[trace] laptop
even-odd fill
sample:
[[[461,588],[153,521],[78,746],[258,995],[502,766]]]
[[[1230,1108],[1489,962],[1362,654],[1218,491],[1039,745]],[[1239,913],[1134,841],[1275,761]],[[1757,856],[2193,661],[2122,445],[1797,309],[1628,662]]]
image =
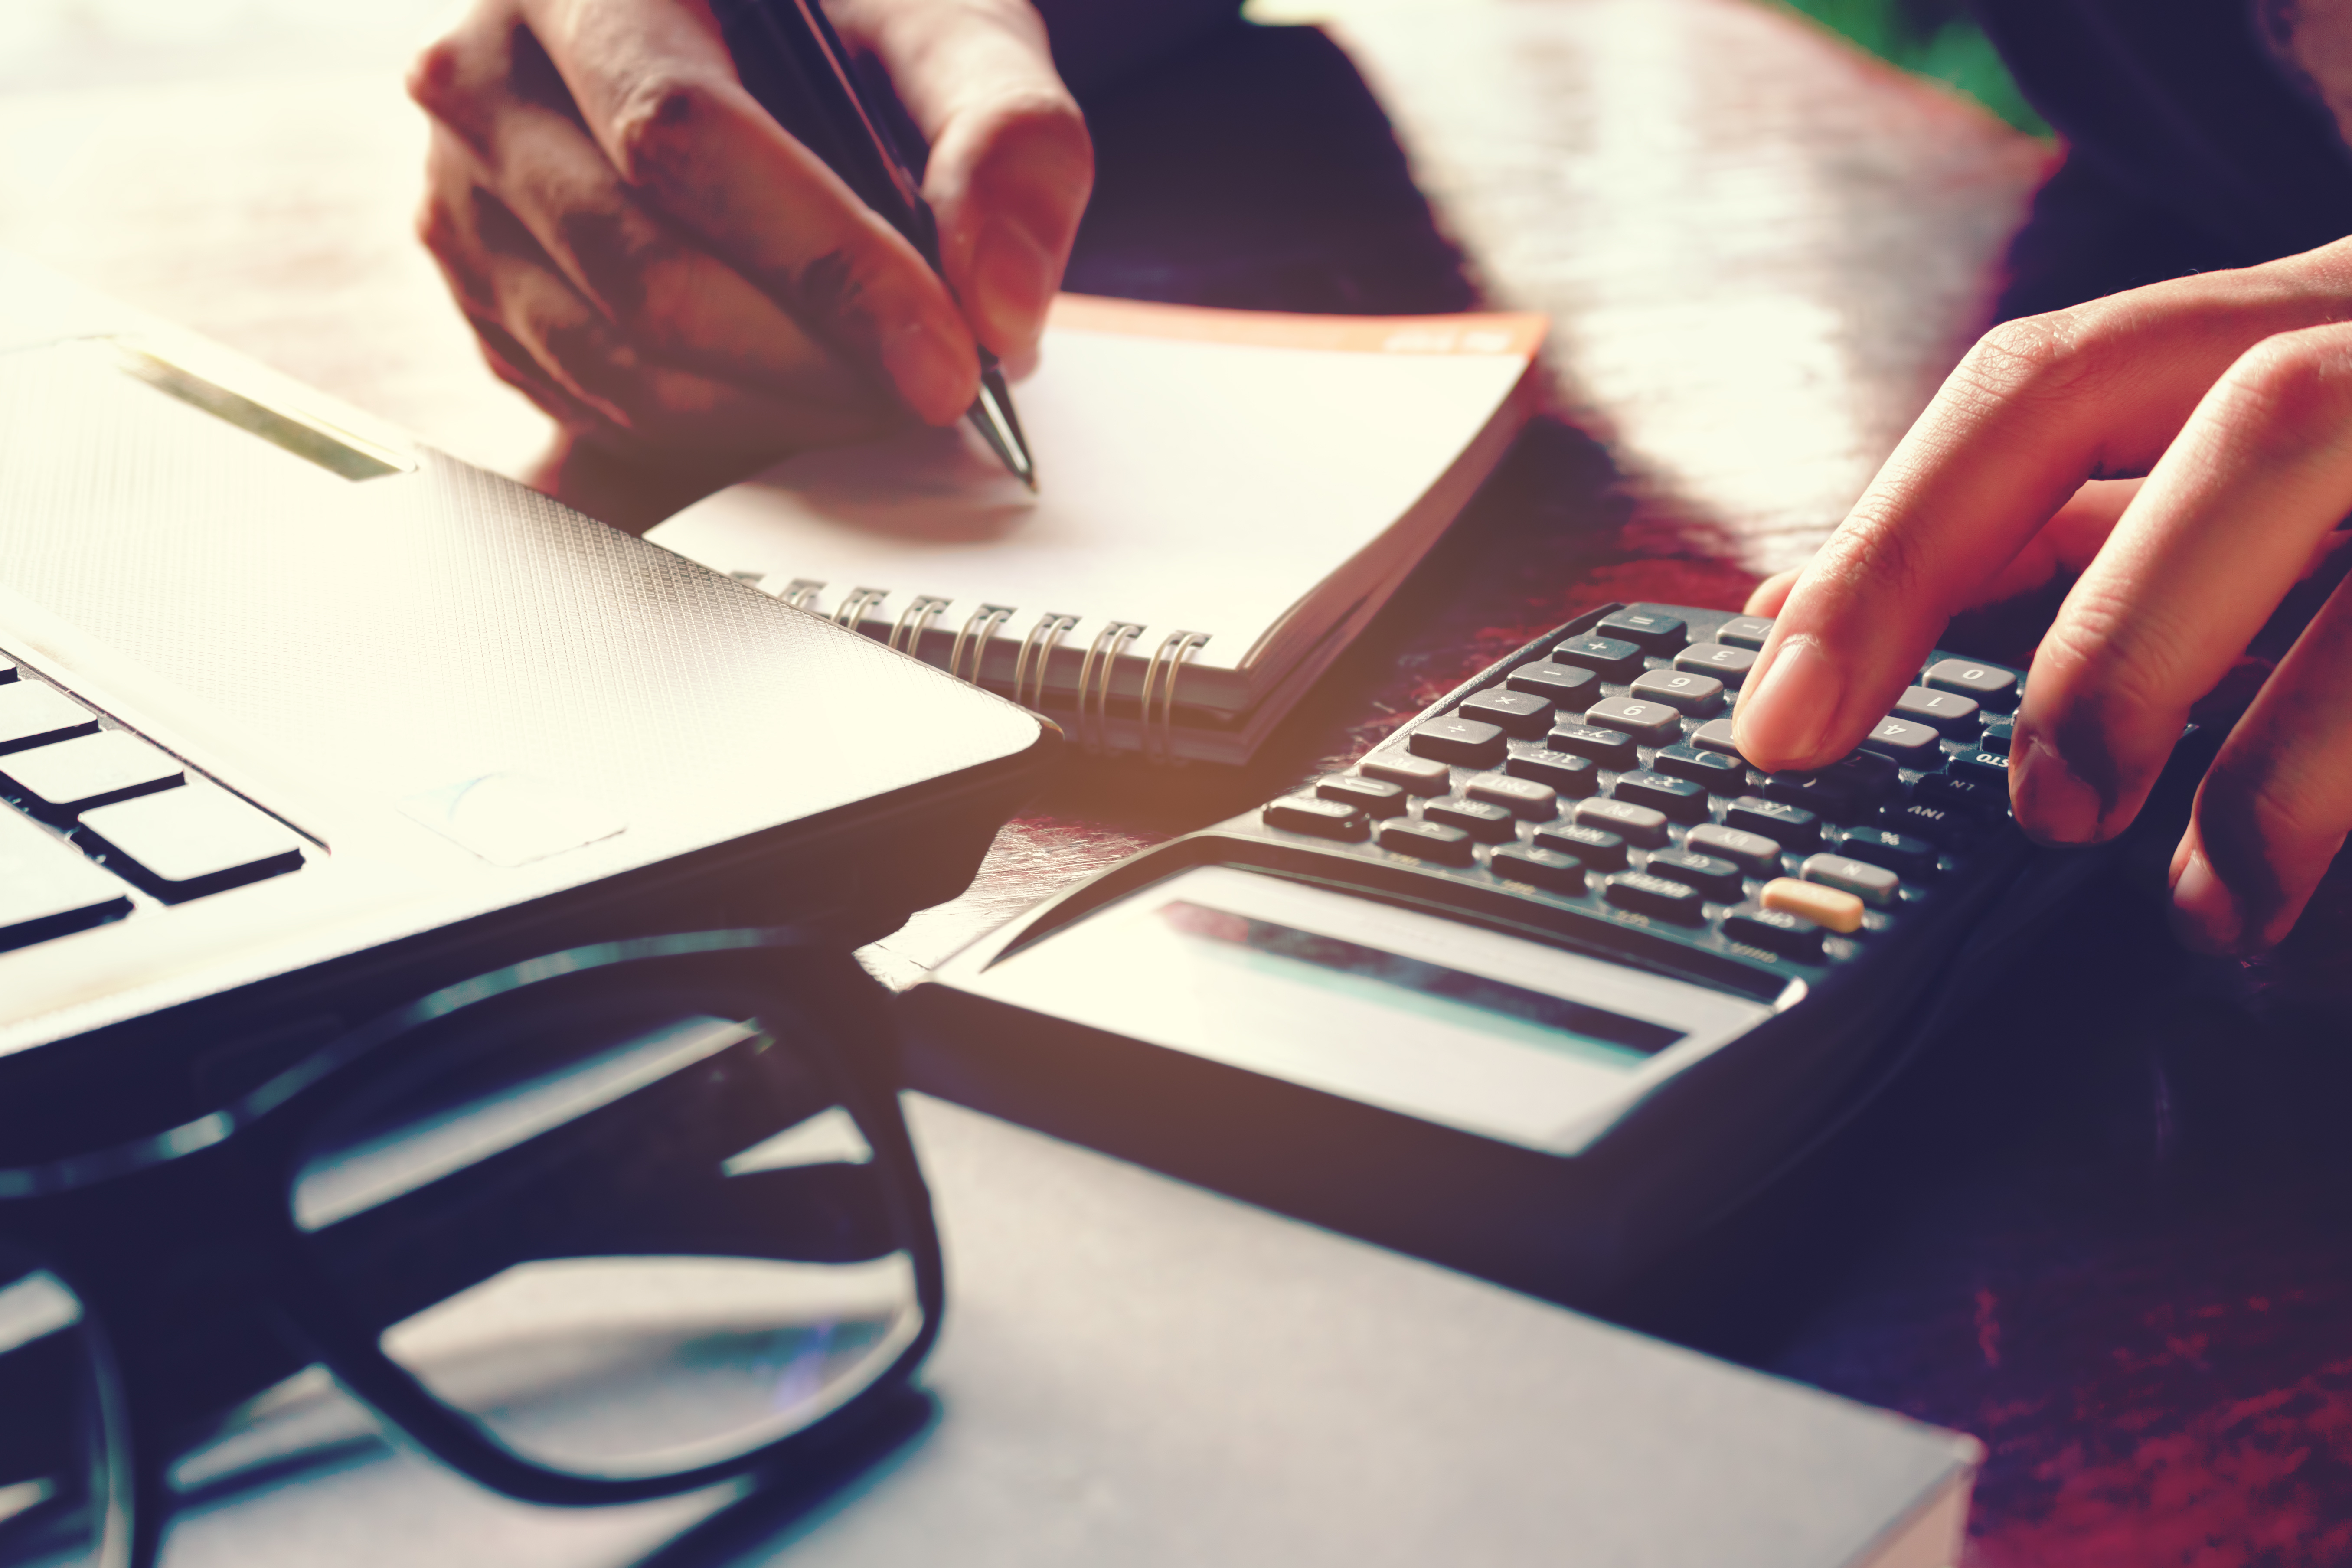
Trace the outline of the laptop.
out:
[[[0,262],[0,1166],[38,1160],[92,1137],[152,1130],[208,1109],[207,1061],[292,1057],[382,1005],[534,953],[614,936],[746,924],[812,926],[856,945],[958,891],[1059,743],[1050,724],[883,646],[444,455],[207,343],[10,257]]]

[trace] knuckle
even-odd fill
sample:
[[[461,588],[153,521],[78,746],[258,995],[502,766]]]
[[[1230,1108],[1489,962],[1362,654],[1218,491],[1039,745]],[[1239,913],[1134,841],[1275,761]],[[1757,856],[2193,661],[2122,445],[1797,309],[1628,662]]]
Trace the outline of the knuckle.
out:
[[[2079,588],[2042,640],[2035,658],[2037,671],[2048,671],[2042,685],[2062,721],[2069,711],[2089,710],[2106,730],[2125,725],[2135,736],[2143,731],[2166,738],[2177,733],[2187,706],[2177,691],[2176,672],[2163,657],[2164,648],[2188,646],[2186,629],[2161,626],[2161,613],[2146,605],[2124,603],[2118,596]]]
[[[621,97],[612,120],[613,152],[618,171],[625,183],[639,185],[659,182],[674,173],[690,140],[713,118],[718,107],[715,95],[698,79],[658,70],[637,80]]]
[[[2028,414],[2081,397],[2106,374],[2103,346],[2110,335],[2109,310],[2102,302],[2007,321],[1993,328],[1972,347],[1954,374],[1953,381],[1963,393],[1988,405],[2018,408]]]
[[[2268,457],[2294,456],[2338,442],[2352,423],[2352,364],[2335,333],[2293,332],[2265,339],[2238,359],[2215,387],[2217,410],[2237,438]]]
[[[2210,836],[2230,845],[2243,846],[2242,857],[2259,857],[2281,864],[2284,858],[2300,858],[2315,848],[2342,840],[2347,825],[2335,817],[2325,790],[2313,788],[2296,770],[2279,765],[2280,760],[2263,748],[2228,747],[2207,772],[2198,807],[2199,817],[2214,830]]]
[[[436,119],[449,119],[458,100],[457,85],[463,71],[463,44],[454,33],[431,41],[415,58],[404,79],[404,89],[411,100]]]
[[[1833,586],[1842,598],[1885,598],[1909,604],[1928,588],[1921,549],[1889,499],[1874,490],[1864,496],[1823,547],[1812,569],[1817,578]]]

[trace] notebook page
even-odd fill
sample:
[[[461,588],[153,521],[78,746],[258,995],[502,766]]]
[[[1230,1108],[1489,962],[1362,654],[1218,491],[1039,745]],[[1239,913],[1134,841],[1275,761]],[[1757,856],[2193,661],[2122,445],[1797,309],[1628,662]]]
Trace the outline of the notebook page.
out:
[[[1490,420],[1522,375],[1542,325],[1528,317],[1298,318],[1066,298],[1057,303],[1036,374],[1015,388],[1014,399],[1038,463],[1042,491],[1031,496],[966,426],[919,430],[863,447],[804,453],[688,509],[650,533],[652,540],[721,571],[761,574],[772,592],[795,577],[826,584],[813,607],[829,611],[855,586],[887,590],[891,597],[865,618],[887,622],[918,593],[958,601],[946,624],[983,600],[1015,606],[1014,636],[1046,611],[1143,622],[1156,637],[1177,626],[1212,634],[1196,665],[1235,669],[1265,632],[1409,509]]]

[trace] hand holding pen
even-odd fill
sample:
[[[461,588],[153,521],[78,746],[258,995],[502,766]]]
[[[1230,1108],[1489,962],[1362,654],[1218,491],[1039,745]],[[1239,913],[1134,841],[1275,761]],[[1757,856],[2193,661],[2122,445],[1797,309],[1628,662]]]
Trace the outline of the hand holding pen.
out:
[[[1039,21],[1024,0],[850,0],[833,10],[844,37],[881,60],[931,153],[920,191],[937,222],[937,271],[919,247],[763,108],[745,86],[708,0],[478,0],[464,21],[417,61],[411,91],[435,120],[428,198],[419,225],[498,373],[520,387],[577,438],[616,452],[736,471],[794,448],[866,438],[910,416],[938,425],[963,418],[981,388],[982,349],[1017,365],[1032,354],[1091,184],[1092,162],[1082,118],[1054,71]]]

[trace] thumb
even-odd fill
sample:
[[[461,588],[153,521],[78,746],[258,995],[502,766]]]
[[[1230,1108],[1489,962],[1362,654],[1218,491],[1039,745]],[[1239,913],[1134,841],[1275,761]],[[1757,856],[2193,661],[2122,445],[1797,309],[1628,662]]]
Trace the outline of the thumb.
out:
[[[944,271],[977,338],[1000,357],[1018,362],[1033,351],[1059,284],[1093,181],[1093,153],[1081,111],[1055,70],[1042,21],[1027,0],[855,0],[832,8],[838,23],[881,59],[910,116],[931,146],[923,191],[938,219]]]

